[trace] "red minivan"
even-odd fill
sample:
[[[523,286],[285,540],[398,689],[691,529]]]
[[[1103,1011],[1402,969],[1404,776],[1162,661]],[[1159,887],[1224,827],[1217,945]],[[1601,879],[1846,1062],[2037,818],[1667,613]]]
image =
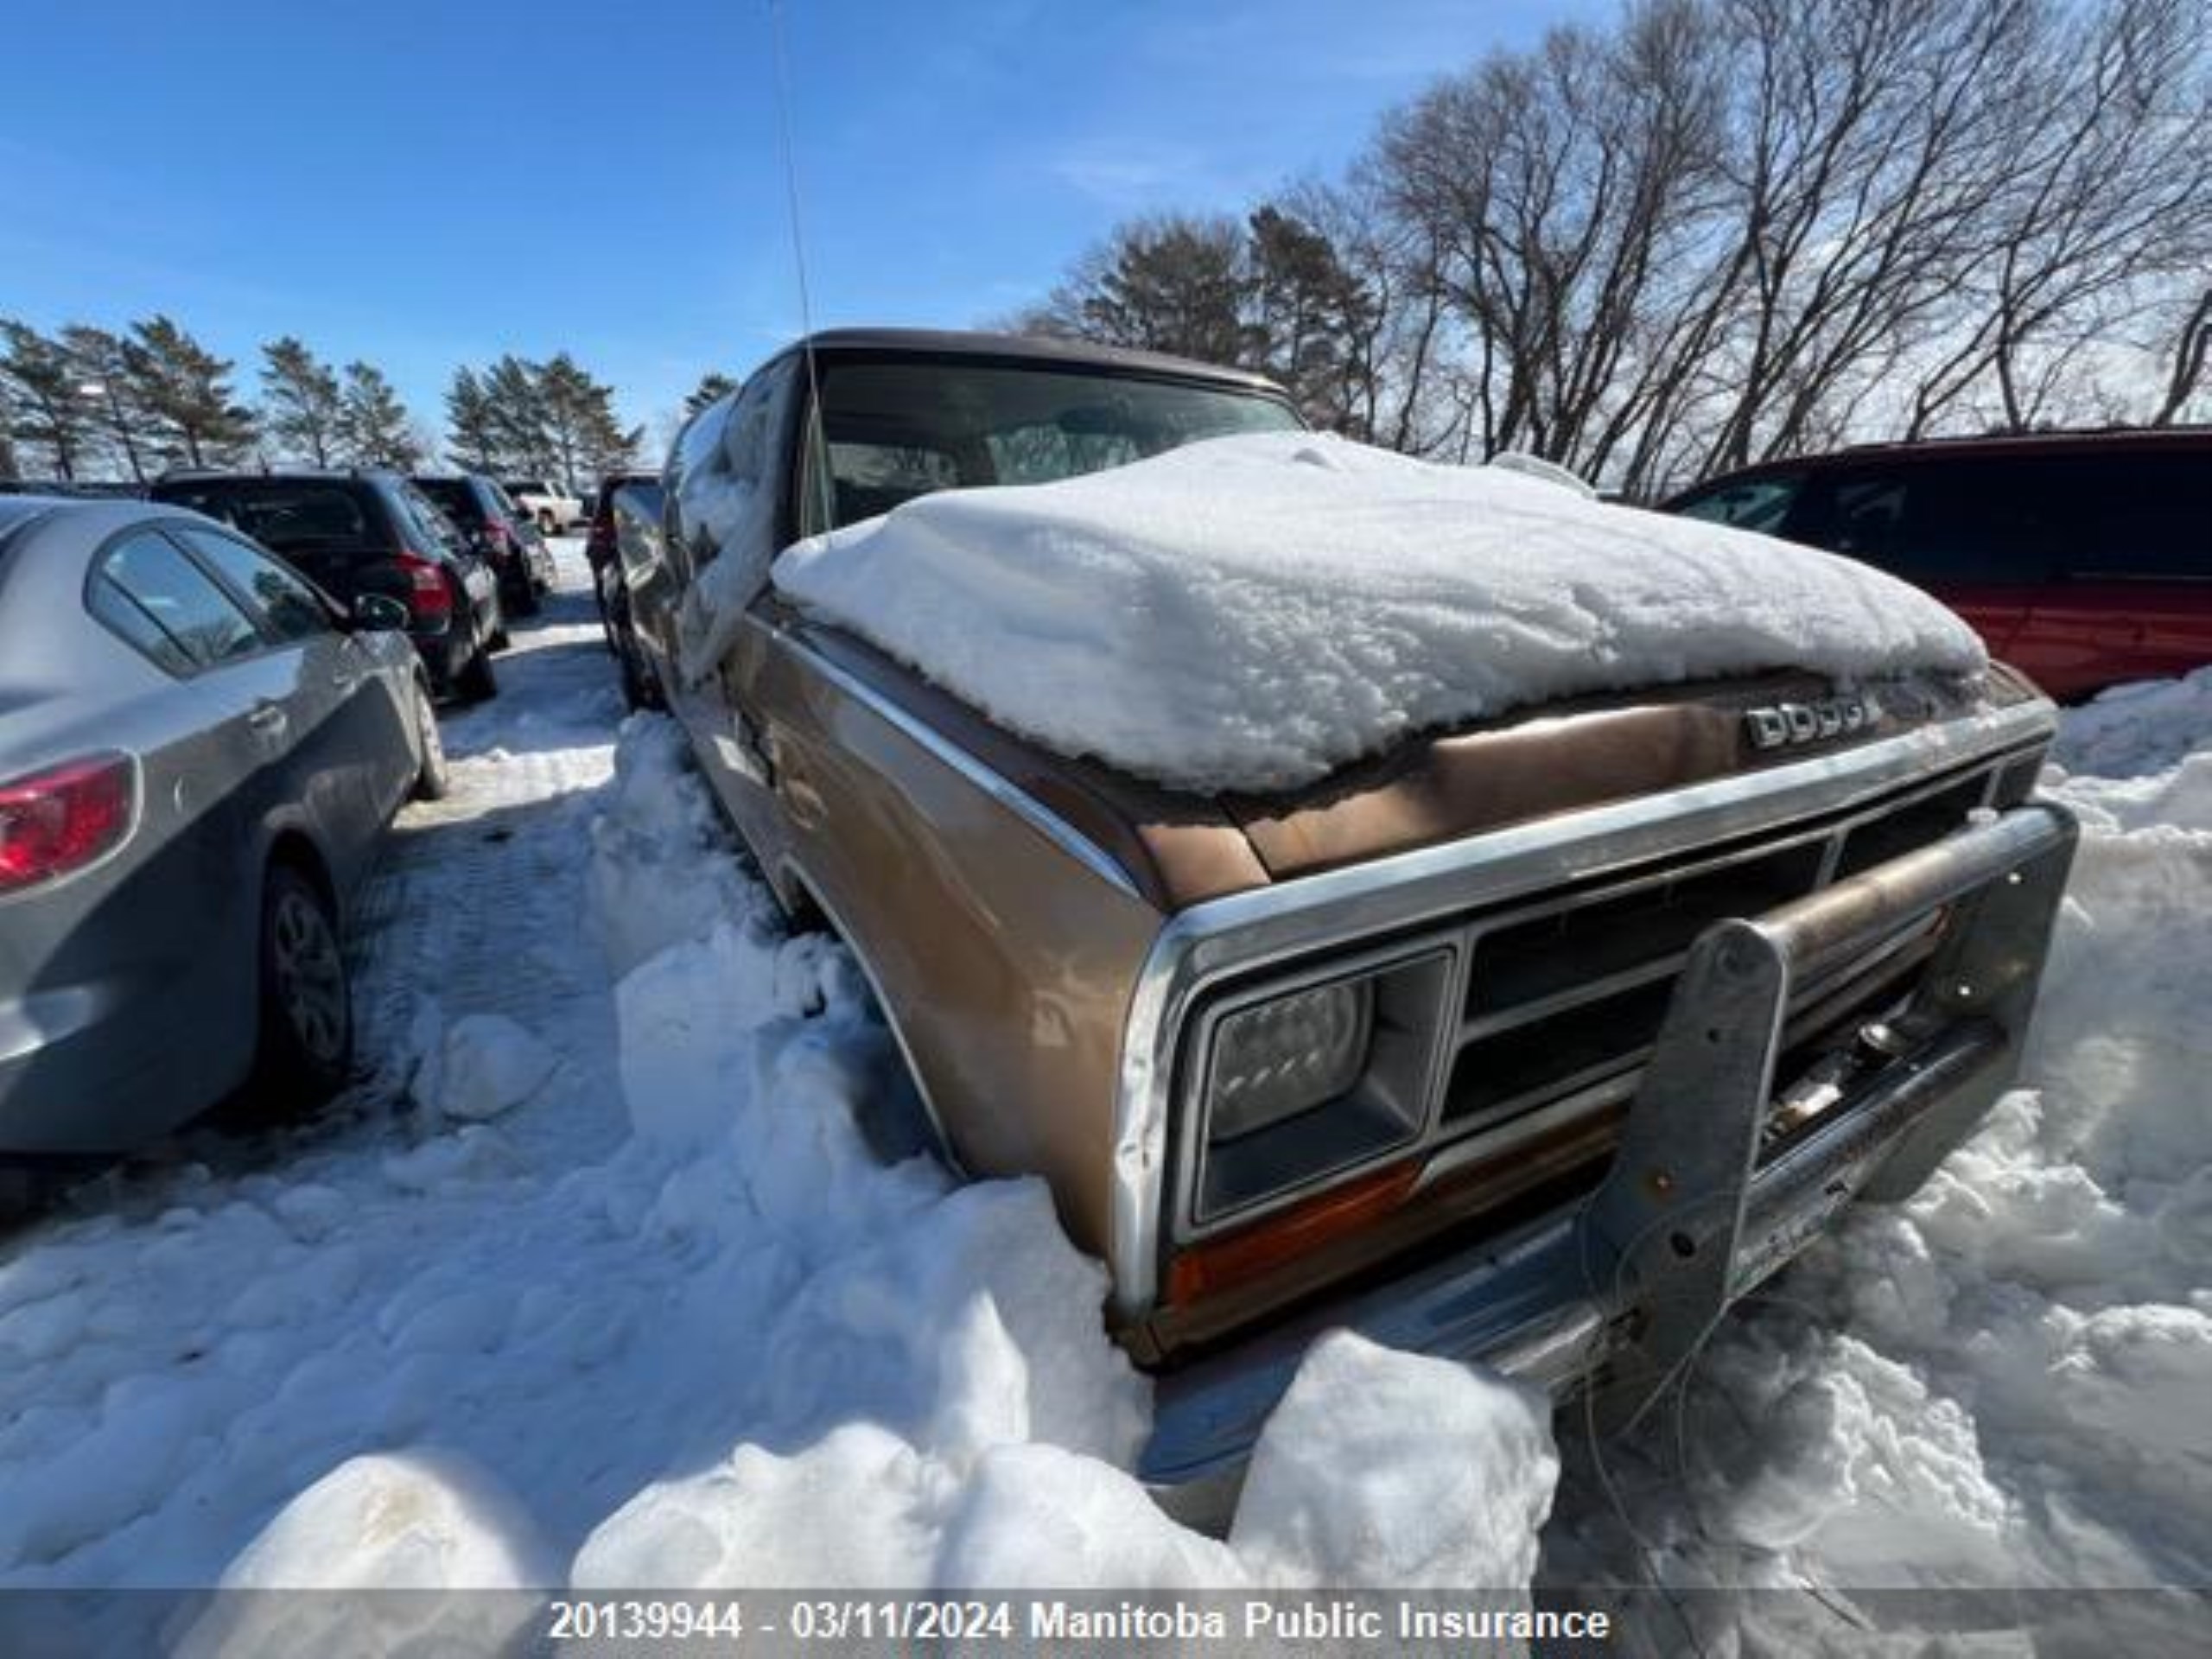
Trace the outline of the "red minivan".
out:
[[[1980,631],[1993,655],[2020,667],[2053,696],[2072,701],[2120,683],[2173,677],[2212,663],[2212,429],[2059,433],[1877,446],[1765,464],[1707,481],[1664,503],[1662,509],[1756,530],[1847,555],[1909,579],[1949,604]]]

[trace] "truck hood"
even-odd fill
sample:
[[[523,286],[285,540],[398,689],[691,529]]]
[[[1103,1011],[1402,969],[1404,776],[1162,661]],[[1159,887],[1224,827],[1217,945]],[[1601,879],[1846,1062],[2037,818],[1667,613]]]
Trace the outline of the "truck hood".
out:
[[[1035,744],[1183,792],[1277,791],[1330,782],[1348,766],[1399,751],[1409,740],[1599,693],[1749,677],[1788,665],[1855,683],[1905,672],[1973,678],[1986,671],[1986,652],[1971,629],[1924,592],[1854,561],[1723,525],[1592,501],[1558,485],[1497,468],[1440,466],[1313,433],[1219,436],[1105,470],[1038,485],[944,489],[782,550],[772,569],[776,592],[820,621],[865,639]]]
[[[1069,824],[1122,868],[1141,893],[1166,913],[1224,895],[1565,813],[1837,753],[1948,721],[2036,699],[2028,681],[2000,665],[1975,683],[1929,677],[1859,683],[1846,694],[1818,673],[1789,671],[1561,700],[1490,721],[1417,735],[1311,785],[1262,795],[1172,791],[1086,759],[1069,759],[1013,734],[865,641],[787,611],[780,621],[798,640],[979,760]]]

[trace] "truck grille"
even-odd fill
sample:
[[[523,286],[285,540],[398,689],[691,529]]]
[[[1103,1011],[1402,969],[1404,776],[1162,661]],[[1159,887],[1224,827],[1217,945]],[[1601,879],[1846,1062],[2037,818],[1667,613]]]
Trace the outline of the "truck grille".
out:
[[[1975,809],[2002,804],[1999,765],[1991,765],[1780,840],[1734,849],[1631,880],[1485,918],[1471,925],[1466,995],[1447,1077],[1440,1131],[1446,1139],[1476,1133],[1569,1100],[1594,1106],[1629,1099],[1649,1057],[1691,944],[1708,926],[1727,918],[1755,917],[1933,842],[1961,827]],[[1944,915],[1923,918],[1794,991],[1789,1035],[1797,1040],[1847,1020],[1871,1018],[1909,991],[1941,937]],[[2023,795],[2033,772],[2003,780]]]

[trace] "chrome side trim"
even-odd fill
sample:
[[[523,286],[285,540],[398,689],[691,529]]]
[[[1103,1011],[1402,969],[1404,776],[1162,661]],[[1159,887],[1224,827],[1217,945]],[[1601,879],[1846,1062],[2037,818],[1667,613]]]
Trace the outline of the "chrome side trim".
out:
[[[1142,896],[1127,871],[1092,841],[972,754],[950,742],[941,732],[881,694],[789,632],[748,613],[747,621],[768,631],[779,645],[803,658],[812,670],[1004,806],[1070,856],[1119,892],[1143,902]]]
[[[1155,1303],[1171,1116],[1168,1090],[1179,1022],[1192,998],[1211,981],[1298,954],[1578,881],[1815,815],[1848,810],[1915,779],[1951,771],[2054,734],[2055,709],[2038,700],[1955,719],[1848,750],[1548,818],[1211,899],[1173,916],[1156,938],[1135,987],[1125,1028],[1114,1135],[1114,1178],[1108,1254],[1116,1316],[1141,1319]]]

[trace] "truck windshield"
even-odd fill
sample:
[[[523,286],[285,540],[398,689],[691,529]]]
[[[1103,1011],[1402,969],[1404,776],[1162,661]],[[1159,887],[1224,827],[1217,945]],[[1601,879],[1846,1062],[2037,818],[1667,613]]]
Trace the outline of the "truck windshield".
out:
[[[820,381],[835,521],[839,527],[884,512],[913,497],[946,488],[1045,483],[1125,464],[1201,439],[1241,433],[1297,429],[1303,424],[1285,401],[1262,391],[1053,365],[972,365],[942,359],[823,363]],[[810,483],[804,506],[809,530],[820,529],[823,492]]]

